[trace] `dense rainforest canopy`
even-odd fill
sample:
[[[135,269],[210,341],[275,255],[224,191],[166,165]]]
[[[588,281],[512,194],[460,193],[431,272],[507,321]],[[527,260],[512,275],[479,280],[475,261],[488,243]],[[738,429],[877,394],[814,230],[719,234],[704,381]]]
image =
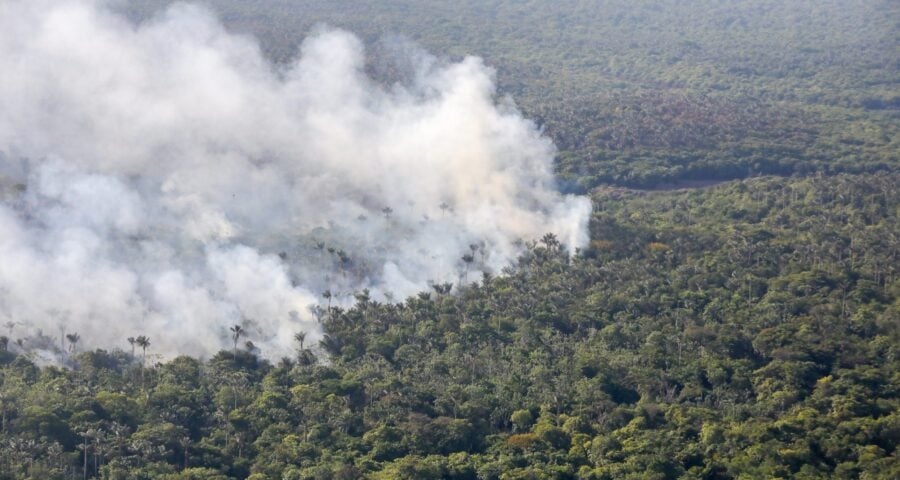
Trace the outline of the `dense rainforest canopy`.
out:
[[[397,38],[401,35],[432,53],[453,58],[476,54],[496,69],[500,93],[510,95],[524,113],[545,128],[560,150],[558,170],[566,188],[581,190],[604,184],[651,188],[665,184],[686,185],[713,179],[734,179],[763,174],[854,173],[895,169],[898,161],[898,109],[900,105],[900,48],[897,23],[900,5],[891,0],[722,0],[637,2],[626,0],[567,1],[547,0],[352,0],[205,0],[232,30],[257,36],[265,52],[277,61],[290,62],[308,31],[323,23],[359,34],[372,47],[371,70],[387,81],[397,81],[398,72],[385,67],[396,48],[410,48]],[[148,18],[173,0],[128,1],[123,9],[137,19]]]
[[[182,356],[162,363],[145,362],[147,344],[127,351],[71,352],[72,368],[38,367],[24,355],[0,353],[1,470],[3,478],[70,478],[87,465],[87,475],[110,479],[343,478],[404,479],[819,478],[897,478],[900,472],[896,446],[900,437],[900,310],[898,306],[898,175],[892,174],[747,180],[703,190],[643,193],[611,188],[597,192],[591,247],[571,258],[551,235],[528,247],[526,255],[503,276],[473,280],[448,292],[445,285],[395,304],[377,303],[360,291],[352,308],[329,307],[319,313],[326,336],[317,346],[298,336],[297,355],[272,364],[241,344],[206,361]]]
[[[328,293],[317,313],[324,338],[314,342],[298,334],[295,356],[271,362],[238,327],[233,330],[235,347],[208,358],[155,359],[153,339],[136,332],[117,350],[80,351],[78,334],[64,338],[67,366],[43,365],[14,346],[24,333],[13,321],[0,329],[0,479],[445,479],[878,479],[900,479],[900,192],[899,4],[891,1],[713,1],[685,2],[438,0],[207,0],[231,30],[259,36],[263,50],[276,61],[289,62],[307,31],[322,22],[357,32],[372,46],[371,72],[388,83],[399,75],[377,60],[406,38],[444,57],[479,55],[497,69],[498,89],[545,129],[560,149],[556,166],[562,188],[592,197],[591,244],[581,252],[566,252],[552,235],[526,243],[521,259],[501,275],[472,278],[390,303],[377,302],[365,291],[356,292],[353,307],[332,305]],[[145,20],[169,0],[122,1],[119,9]],[[61,342],[54,332],[45,332],[48,346]]]

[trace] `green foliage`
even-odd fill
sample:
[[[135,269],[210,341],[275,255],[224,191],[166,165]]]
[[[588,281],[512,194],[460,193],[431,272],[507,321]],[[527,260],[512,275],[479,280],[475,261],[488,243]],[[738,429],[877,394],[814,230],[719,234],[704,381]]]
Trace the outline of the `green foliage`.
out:
[[[368,71],[386,84],[409,78],[408,65],[396,61],[397,35],[408,37],[432,52],[452,58],[478,54],[497,70],[498,87],[551,136],[560,150],[557,169],[567,188],[586,189],[605,184],[646,188],[699,185],[762,174],[779,175],[897,170],[900,150],[897,112],[900,107],[900,63],[896,59],[898,4],[892,1],[751,0],[715,0],[634,2],[629,0],[555,1],[463,0],[357,0],[349,3],[324,0],[207,0],[231,29],[256,35],[268,56],[282,63],[292,59],[308,31],[322,23],[356,32],[372,47]],[[140,19],[174,0],[144,0],[121,7]]]
[[[520,431],[525,431],[529,429],[532,425],[534,421],[534,417],[530,410],[521,409],[523,410],[517,410],[511,414],[510,420],[515,428]]]
[[[282,63],[292,57],[308,29],[321,21],[357,32],[372,46],[368,72],[384,83],[403,81],[409,72],[390,60],[395,43],[379,40],[386,32],[406,35],[433,52],[453,58],[476,53],[497,68],[498,86],[558,144],[557,172],[565,189],[592,191],[591,245],[572,256],[550,237],[532,244],[506,274],[452,287],[446,284],[399,303],[380,303],[358,291],[356,306],[325,309],[322,342],[277,365],[235,347],[208,360],[179,357],[153,367],[117,350],[74,353],[72,370],[37,364],[38,359],[13,353],[15,338],[0,337],[0,480],[28,478],[179,479],[601,479],[900,478],[900,334],[898,122],[897,2],[705,0],[695,2],[439,0],[208,0],[232,30],[257,34],[267,55]],[[119,6],[141,19],[171,0],[144,0]],[[663,190],[683,186],[712,188],[636,192],[623,186]],[[779,174],[716,185],[721,180]]]
[[[900,437],[900,310],[898,306],[898,176],[893,174],[802,178],[758,178],[701,190],[653,193],[611,189],[596,193],[591,247],[572,258],[550,238],[533,244],[507,274],[462,286],[455,295],[419,295],[397,304],[371,302],[351,309],[332,307],[322,326],[331,340],[343,346],[320,363],[280,362],[277,366],[250,354],[224,351],[205,362],[182,356],[150,368],[115,352],[83,352],[73,370],[37,366],[21,354],[0,368],[0,478],[68,478],[83,475],[104,479],[206,478],[303,479],[408,478],[412,479],[815,478],[895,478]],[[393,354],[383,355],[383,345],[392,345]]]

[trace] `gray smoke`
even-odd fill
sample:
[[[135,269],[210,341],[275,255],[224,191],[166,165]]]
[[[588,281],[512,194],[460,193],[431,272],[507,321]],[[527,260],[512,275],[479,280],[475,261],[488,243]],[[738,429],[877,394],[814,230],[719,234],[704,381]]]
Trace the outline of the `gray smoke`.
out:
[[[405,60],[414,66],[409,81],[383,86],[365,75],[362,43],[346,32],[322,29],[307,38],[292,65],[278,68],[265,60],[253,38],[228,34],[206,10],[183,3],[138,26],[89,0],[6,0],[0,8],[0,324],[15,323],[13,337],[40,332],[57,340],[63,332],[79,332],[86,347],[127,347],[126,336],[150,335],[156,353],[206,355],[230,344],[228,326],[243,323],[251,339],[271,357],[291,351],[293,333],[307,330],[313,343],[319,334],[312,310],[326,288],[346,303],[352,292],[368,287],[376,298],[401,298],[427,288],[430,282],[461,282],[485,272],[498,272],[521,252],[522,243],[552,231],[570,250],[585,244],[590,201],[556,192],[552,172],[553,144],[506,102],[496,102],[492,71],[476,57],[449,64],[416,52]]]

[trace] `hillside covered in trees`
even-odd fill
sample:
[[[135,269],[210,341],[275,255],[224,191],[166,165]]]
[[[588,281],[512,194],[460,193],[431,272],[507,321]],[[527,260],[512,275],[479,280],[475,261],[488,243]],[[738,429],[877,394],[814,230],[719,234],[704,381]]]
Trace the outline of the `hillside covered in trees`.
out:
[[[360,291],[352,309],[331,307],[319,313],[326,336],[318,346],[298,338],[297,355],[272,364],[240,344],[206,361],[182,356],[162,363],[146,362],[142,350],[72,352],[70,368],[38,367],[25,355],[12,354],[5,338],[0,356],[1,478],[79,478],[84,467],[89,477],[115,479],[355,479],[867,478],[897,478],[900,472],[896,446],[900,439],[898,265],[897,174],[745,180],[704,190],[644,193],[612,188],[596,192],[591,248],[571,258],[550,235],[528,247],[526,255],[504,275],[433,290],[394,304],[377,303]]]

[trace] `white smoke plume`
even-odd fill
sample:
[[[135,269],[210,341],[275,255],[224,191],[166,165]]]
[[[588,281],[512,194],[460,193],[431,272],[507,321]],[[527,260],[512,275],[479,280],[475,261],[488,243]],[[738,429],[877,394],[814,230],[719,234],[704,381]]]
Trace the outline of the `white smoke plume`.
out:
[[[127,348],[126,336],[149,335],[155,353],[207,355],[231,343],[228,326],[243,323],[249,338],[271,357],[291,352],[293,333],[308,330],[312,342],[319,334],[311,309],[326,288],[338,295],[369,287],[376,298],[398,298],[426,289],[430,282],[460,282],[460,276],[499,271],[521,252],[521,243],[552,231],[571,250],[585,243],[590,206],[587,199],[557,193],[552,173],[553,144],[511,106],[497,102],[491,70],[476,57],[449,64],[420,54],[406,61],[416,65],[408,82],[384,86],[364,73],[365,53],[359,40],[346,32],[322,29],[308,37],[291,66],[269,64],[252,38],[228,33],[206,10],[182,3],[139,25],[112,13],[99,2],[84,0],[6,0],[0,4],[0,325],[12,322],[13,338],[39,331],[57,341],[64,332],[80,333],[79,348]],[[467,266],[459,259],[468,252],[472,258]]]

